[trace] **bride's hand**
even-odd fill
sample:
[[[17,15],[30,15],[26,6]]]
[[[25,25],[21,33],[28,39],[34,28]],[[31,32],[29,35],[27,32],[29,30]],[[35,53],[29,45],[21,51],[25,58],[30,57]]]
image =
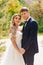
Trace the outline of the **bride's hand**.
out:
[[[23,55],[25,53],[25,49],[21,48],[20,51],[21,54]]]

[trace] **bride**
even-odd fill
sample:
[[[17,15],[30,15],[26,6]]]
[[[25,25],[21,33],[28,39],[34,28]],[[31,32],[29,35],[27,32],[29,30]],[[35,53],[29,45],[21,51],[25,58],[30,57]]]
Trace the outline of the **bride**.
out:
[[[25,64],[22,54],[26,51],[22,48],[21,47],[21,43],[22,35],[21,30],[23,29],[18,25],[20,24],[21,16],[19,14],[15,14],[14,16],[13,14],[12,21],[12,22],[10,26],[10,41],[9,45],[10,43],[8,50],[6,54],[7,54],[6,57],[5,61],[3,65],[25,65]]]

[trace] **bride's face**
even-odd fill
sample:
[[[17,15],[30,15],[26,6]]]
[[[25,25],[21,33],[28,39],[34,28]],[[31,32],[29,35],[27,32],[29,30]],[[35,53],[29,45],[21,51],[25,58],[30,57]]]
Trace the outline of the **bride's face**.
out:
[[[19,17],[18,15],[14,17],[14,22],[16,26],[18,26],[21,20],[20,15]]]

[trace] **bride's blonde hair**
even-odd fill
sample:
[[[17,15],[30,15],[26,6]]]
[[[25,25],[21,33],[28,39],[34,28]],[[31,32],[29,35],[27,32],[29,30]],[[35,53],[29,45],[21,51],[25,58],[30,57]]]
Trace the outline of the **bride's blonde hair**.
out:
[[[19,14],[14,14],[12,17],[11,21],[12,22],[10,23],[15,25],[14,20],[15,17],[18,16],[19,16],[21,20],[21,15]]]

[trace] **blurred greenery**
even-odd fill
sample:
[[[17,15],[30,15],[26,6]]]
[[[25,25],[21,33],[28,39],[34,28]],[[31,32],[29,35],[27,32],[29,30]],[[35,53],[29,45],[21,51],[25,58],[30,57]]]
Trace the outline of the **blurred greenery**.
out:
[[[16,13],[19,13],[21,7],[22,7],[21,3],[17,0],[0,0],[0,38],[4,38],[8,37],[9,33],[10,26],[11,20],[12,15]]]
[[[0,52],[4,52],[6,50],[6,46],[2,46],[4,47],[0,47]]]
[[[5,51],[6,49],[6,47],[5,42],[0,42],[0,53]]]
[[[39,0],[35,1],[34,1],[30,4],[29,5],[26,1],[25,3],[25,0],[0,0],[0,38],[7,38],[9,34],[10,25],[11,21],[12,15],[16,13],[19,13],[21,8],[24,6],[28,7],[30,11],[31,16],[37,20],[39,27],[38,33],[39,31],[39,33],[43,33],[43,0],[40,0],[40,3]]]

